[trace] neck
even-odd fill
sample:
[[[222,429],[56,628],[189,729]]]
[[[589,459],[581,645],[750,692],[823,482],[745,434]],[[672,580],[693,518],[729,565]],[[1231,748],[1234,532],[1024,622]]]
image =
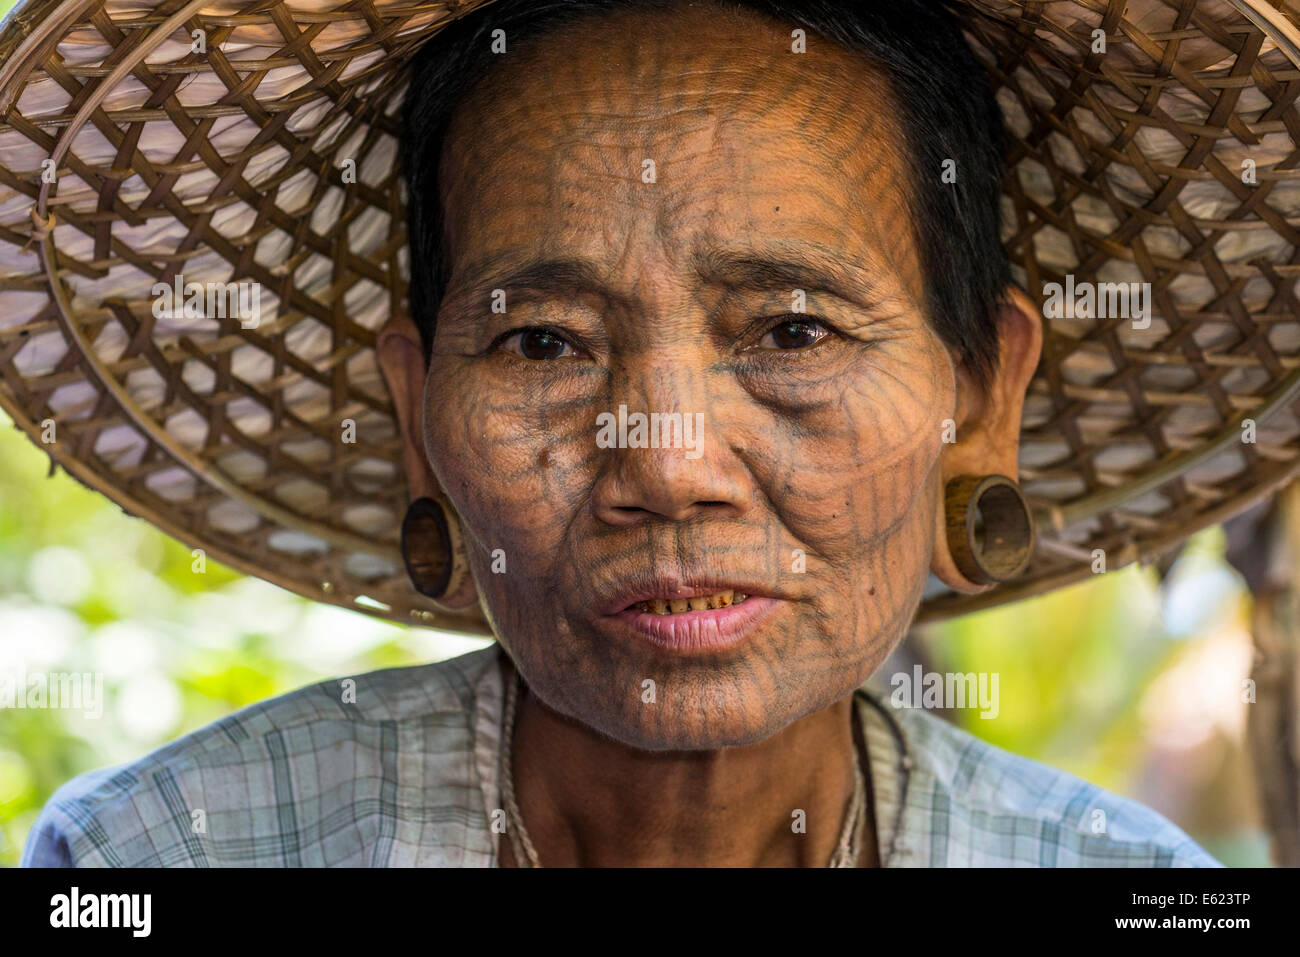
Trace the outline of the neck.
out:
[[[825,867],[836,850],[854,787],[853,751],[858,744],[851,696],[804,718],[758,744],[707,751],[649,752],[629,748],[550,710],[526,689],[520,689],[514,733],[513,758],[516,799],[527,831],[543,866],[800,866]],[[875,825],[870,814],[860,839],[859,866],[876,864]],[[499,841],[502,865],[517,866],[508,839]]]

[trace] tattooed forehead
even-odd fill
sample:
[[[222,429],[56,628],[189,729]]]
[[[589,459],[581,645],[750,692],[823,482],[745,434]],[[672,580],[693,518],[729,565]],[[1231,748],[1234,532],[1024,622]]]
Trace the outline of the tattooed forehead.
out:
[[[562,225],[566,217],[615,208],[628,228],[643,220],[662,230],[712,216],[734,229],[758,228],[754,215],[780,206],[786,223],[807,217],[811,229],[841,222],[848,201],[858,208],[876,201],[875,193],[906,194],[899,150],[901,122],[887,79],[865,56],[821,40],[802,56],[791,56],[788,26],[739,10],[721,18],[684,7],[678,16],[655,19],[653,31],[623,23],[634,11],[566,26],[517,47],[459,102],[446,137],[439,179],[446,220],[548,216],[547,222],[529,222],[530,230]],[[654,163],[653,188],[645,188],[647,163]],[[736,16],[746,20],[742,28],[729,21]]]
[[[830,106],[821,98],[836,95],[860,95],[863,81],[877,82],[883,75],[866,55],[823,38],[811,43],[796,57],[791,57],[791,24],[748,9],[701,4],[692,6],[679,5],[670,12],[641,9],[612,10],[550,28],[539,36],[516,36],[499,66],[486,72],[477,89],[498,92],[511,101],[523,96],[542,101],[562,95],[593,109],[624,110],[631,102],[636,116],[707,106],[716,109],[713,97],[727,96],[737,109],[763,110],[774,101],[812,111]]]

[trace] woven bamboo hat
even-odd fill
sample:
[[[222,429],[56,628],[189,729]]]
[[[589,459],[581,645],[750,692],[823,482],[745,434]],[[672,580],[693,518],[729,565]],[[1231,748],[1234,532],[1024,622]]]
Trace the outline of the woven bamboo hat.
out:
[[[407,498],[391,401],[375,360],[376,332],[404,299],[408,277],[397,141],[404,66],[424,40],[480,4],[385,0],[27,0],[0,29],[0,406],[70,474],[194,548],[306,596],[392,618],[485,634],[481,614],[447,615],[410,587],[397,546]],[[1049,284],[1150,283],[1149,324],[1083,307],[1048,311],[1043,356],[1024,411],[1020,481],[1040,515],[1036,552],[1022,577],[982,596],[932,595],[920,615],[932,618],[1039,592],[1090,574],[1098,548],[1111,568],[1153,556],[1202,526],[1223,520],[1292,476],[1300,465],[1300,317],[1293,285],[1300,272],[1300,20],[1283,0],[1145,0],[1140,9],[1121,0],[973,0],[955,5],[976,55],[988,66],[1012,138],[1004,196],[1004,238],[1018,283],[1047,305]],[[156,309],[180,272],[185,282],[257,284],[260,318],[254,328],[238,310],[187,312],[180,300]],[[202,29],[207,49],[194,53],[193,31]],[[356,441],[339,441],[350,421]]]

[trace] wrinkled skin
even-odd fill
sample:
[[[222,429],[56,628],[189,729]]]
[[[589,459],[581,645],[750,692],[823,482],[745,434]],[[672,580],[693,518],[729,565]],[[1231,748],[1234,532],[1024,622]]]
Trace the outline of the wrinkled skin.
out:
[[[481,603],[529,687],[518,719],[516,773],[521,803],[536,843],[561,862],[825,863],[851,786],[849,694],[877,669],[906,631],[931,570],[954,589],[979,590],[957,572],[942,537],[942,483],[956,474],[1015,473],[1020,407],[1040,349],[1039,319],[1017,291],[1000,314],[1000,371],[984,391],[929,324],[910,197],[915,188],[943,188],[937,172],[910,170],[887,83],[865,59],[813,37],[806,55],[790,53],[790,25],[697,5],[661,17],[632,11],[570,26],[532,42],[519,42],[457,108],[441,162],[450,276],[427,370],[411,322],[397,317],[380,340],[381,361],[398,406],[413,497],[443,489],[458,513]],[[655,575],[733,580],[780,603],[753,639],[721,654],[681,656],[601,630],[596,607],[621,585]],[[676,449],[598,448],[596,417],[624,405],[630,411],[704,413],[698,459]],[[791,806],[820,811],[818,833],[787,849]],[[533,260],[584,260],[586,271],[547,268],[523,285],[506,277]],[[802,264],[804,275],[744,268],[747,258]],[[492,574],[492,550],[503,550],[508,574]],[[491,311],[492,289],[505,289],[505,313]],[[794,289],[806,291],[804,313],[791,315]],[[941,441],[947,418],[957,422],[957,443]],[[654,160],[655,182],[643,181],[644,159]]]

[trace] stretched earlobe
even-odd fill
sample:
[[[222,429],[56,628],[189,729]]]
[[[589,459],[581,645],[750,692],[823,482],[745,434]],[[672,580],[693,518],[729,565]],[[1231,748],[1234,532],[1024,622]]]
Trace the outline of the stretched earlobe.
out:
[[[448,611],[460,611],[478,599],[454,512],[434,498],[421,497],[411,502],[401,525],[400,546],[408,576],[415,590]]]
[[[935,487],[935,534],[931,570],[946,586],[965,594],[975,594],[1021,575],[1030,560],[1035,542],[1034,516],[1017,482],[1020,429],[1025,398],[1041,356],[1042,319],[1025,293],[1012,285],[997,313],[999,353],[994,374],[986,389],[979,387],[968,379],[959,381],[958,418],[955,442],[944,447]]]
[[[446,515],[442,507],[430,497],[422,497],[413,501],[408,508],[401,526],[400,547],[409,578],[417,591],[431,599],[440,599],[447,593],[452,577],[454,555]]]
[[[960,574],[979,587],[1012,580],[1024,571],[1032,555],[1036,539],[1034,515],[1018,483],[1003,475],[973,476],[964,474],[948,482],[944,492],[945,537],[952,560]]]
[[[448,612],[462,612],[479,601],[457,515],[445,499],[423,449],[422,425],[426,366],[417,329],[408,317],[394,313],[376,340],[379,365],[389,390],[400,435],[404,471],[412,500],[401,527],[401,552],[413,587]]]

